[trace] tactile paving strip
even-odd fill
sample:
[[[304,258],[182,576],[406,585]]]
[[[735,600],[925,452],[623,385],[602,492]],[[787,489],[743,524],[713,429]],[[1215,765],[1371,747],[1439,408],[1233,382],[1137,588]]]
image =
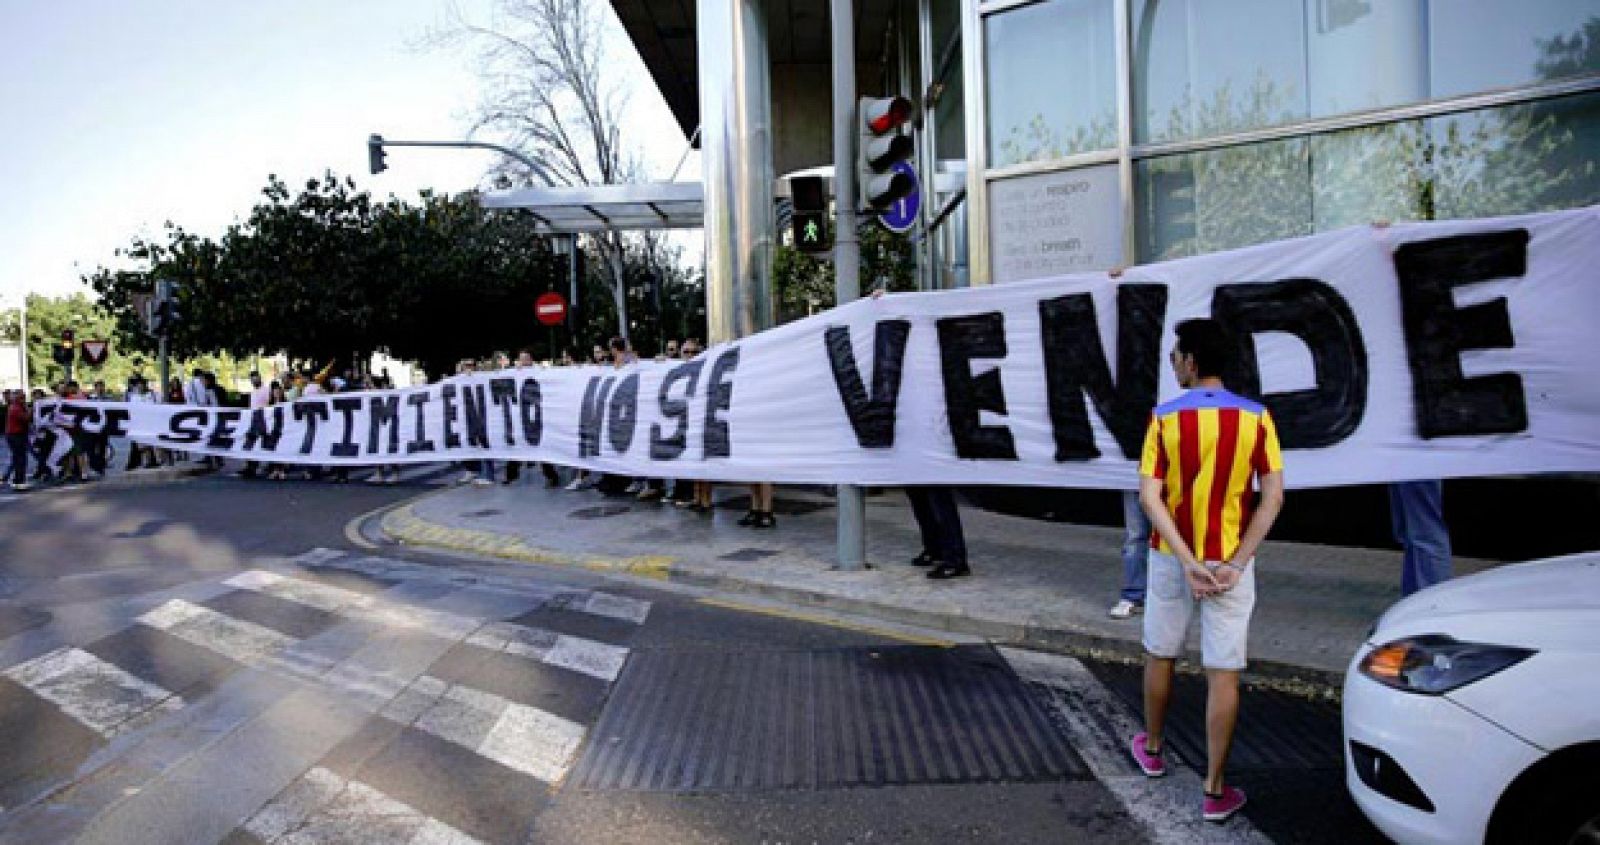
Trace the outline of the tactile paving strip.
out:
[[[567,784],[579,788],[642,791],[740,791],[918,783],[1015,782],[1087,778],[1087,769],[1003,660],[988,646],[939,647],[901,646],[817,651],[749,651],[717,654],[635,651]]]

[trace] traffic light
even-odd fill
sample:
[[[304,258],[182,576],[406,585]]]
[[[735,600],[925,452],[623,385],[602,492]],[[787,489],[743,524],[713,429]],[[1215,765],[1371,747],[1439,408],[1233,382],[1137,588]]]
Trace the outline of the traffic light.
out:
[[[159,337],[169,334],[179,321],[180,317],[176,301],[166,300],[155,303],[151,324],[151,334]]]
[[[805,253],[824,253],[832,249],[828,233],[827,198],[822,176],[792,177],[790,183],[793,212],[791,218],[791,229],[796,248]]]
[[[370,135],[368,140],[369,168],[371,174],[376,175],[387,169],[385,159],[387,154],[383,148],[384,142],[382,136],[374,133]]]
[[[71,329],[62,329],[60,344],[53,351],[52,357],[55,362],[63,366],[69,366],[75,359],[76,350],[75,339],[75,331]]]
[[[916,181],[909,171],[915,144],[912,137],[902,131],[902,126],[912,118],[913,105],[907,98],[896,96],[887,98],[859,98],[858,103],[858,122],[860,135],[858,147],[858,179],[861,206],[865,210],[882,212],[915,190]]]
[[[172,329],[178,322],[180,318],[177,301],[178,285],[170,280],[163,279],[156,281],[156,300],[152,303],[149,321],[149,331],[151,335],[158,337],[170,335]]]

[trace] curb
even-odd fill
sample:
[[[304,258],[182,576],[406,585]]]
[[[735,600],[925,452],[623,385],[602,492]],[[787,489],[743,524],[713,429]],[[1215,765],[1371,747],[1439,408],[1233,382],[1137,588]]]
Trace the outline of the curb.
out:
[[[535,565],[557,566],[662,581],[715,591],[753,596],[783,603],[924,628],[985,638],[999,645],[1022,647],[1116,662],[1139,663],[1145,658],[1140,641],[1108,637],[1087,631],[1037,625],[958,612],[936,611],[697,571],[682,566],[675,557],[660,555],[617,557],[564,553],[535,547],[514,536],[442,525],[416,515],[414,507],[424,496],[388,510],[379,521],[379,532],[399,544],[481,555]],[[1312,697],[1339,698],[1344,674],[1281,662],[1252,660],[1246,682]],[[1179,671],[1201,671],[1182,660]]]

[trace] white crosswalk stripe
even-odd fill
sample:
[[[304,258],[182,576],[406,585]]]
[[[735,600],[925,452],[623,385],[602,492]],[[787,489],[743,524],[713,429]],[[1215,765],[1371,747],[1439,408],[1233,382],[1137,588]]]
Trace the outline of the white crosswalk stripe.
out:
[[[1245,817],[1238,815],[1221,827],[1201,820],[1201,811],[1202,779],[1186,766],[1169,764],[1166,777],[1149,779],[1138,770],[1124,744],[1143,728],[1134,716],[1079,660],[1069,657],[1002,647],[997,649],[1022,679],[1048,692],[1048,703],[1065,729],[1069,739],[1095,777],[1122,803],[1128,814],[1147,829],[1154,843],[1270,843]]]
[[[318,767],[310,770],[245,823],[244,829],[270,845],[296,845],[300,843],[354,842],[392,842],[413,845],[474,845],[480,841],[358,780],[345,778],[324,768]]]
[[[4,670],[5,676],[54,704],[64,713],[105,737],[111,737],[182,708],[185,702],[180,696],[137,677],[89,653],[73,647],[64,647]]]
[[[296,639],[275,630],[179,599],[173,599],[137,618],[140,623],[165,631],[188,642],[211,650],[242,664],[262,667],[272,662],[278,655],[296,643]]]
[[[604,592],[528,585],[525,579],[489,575],[473,576],[473,583],[481,589],[497,590],[544,599],[561,599],[566,609],[641,625],[647,620],[652,602],[627,596]],[[379,556],[352,557],[336,550],[316,548],[291,559],[305,566],[334,568],[378,578],[392,578],[402,580],[434,580],[455,582],[460,577],[459,573],[442,571],[435,567]]]
[[[457,638],[467,635],[482,624],[479,620],[457,614],[409,605],[386,602],[356,591],[285,576],[257,569],[229,578],[223,583],[238,588],[258,592],[350,618],[385,626],[416,628],[446,638]]]
[[[517,655],[591,676],[609,682],[614,681],[620,673],[628,654],[627,648],[511,623],[500,622],[486,625],[467,639],[468,644]]]

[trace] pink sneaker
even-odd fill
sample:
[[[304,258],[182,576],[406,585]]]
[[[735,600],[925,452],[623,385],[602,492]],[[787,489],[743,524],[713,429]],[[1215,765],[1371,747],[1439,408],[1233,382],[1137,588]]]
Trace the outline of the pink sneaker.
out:
[[[1206,821],[1219,823],[1227,820],[1246,804],[1246,796],[1243,791],[1235,787],[1225,787],[1221,797],[1215,797],[1209,794],[1205,794],[1203,805],[1203,816]]]
[[[1139,732],[1133,738],[1130,745],[1130,749],[1136,762],[1145,775],[1152,778],[1163,776],[1166,772],[1164,761],[1159,754],[1150,754],[1147,749],[1147,736],[1146,732]]]

